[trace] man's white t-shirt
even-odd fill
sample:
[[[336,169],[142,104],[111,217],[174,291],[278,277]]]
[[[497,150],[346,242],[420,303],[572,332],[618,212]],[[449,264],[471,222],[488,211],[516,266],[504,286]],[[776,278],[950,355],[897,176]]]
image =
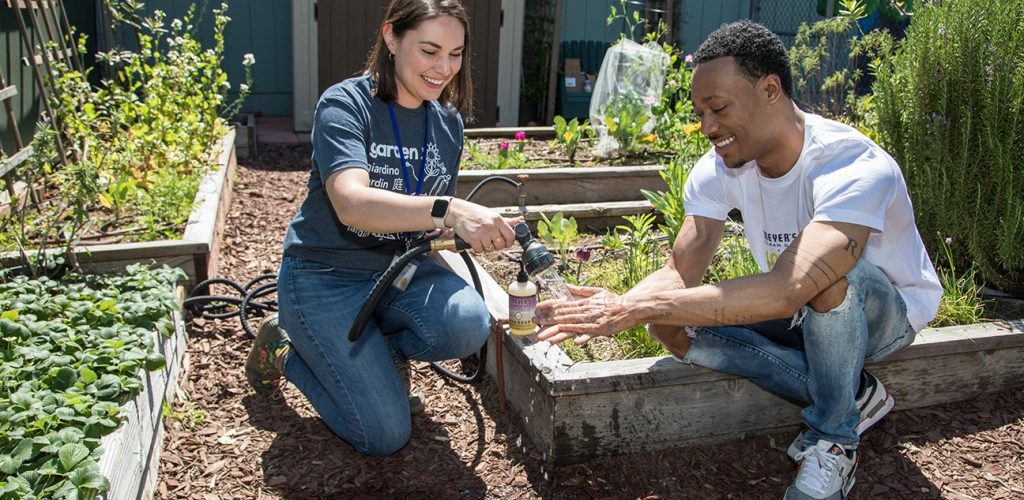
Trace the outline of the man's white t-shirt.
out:
[[[713,149],[701,158],[690,173],[684,192],[684,205],[687,214],[721,220],[735,207],[741,211],[746,234],[754,257],[763,272],[768,272],[775,261],[810,221],[828,221],[858,224],[872,229],[862,257],[882,270],[897,288],[906,303],[908,320],[916,331],[922,330],[935,316],[942,293],[942,288],[917,229],[912,206],[900,168],[891,156],[864,135],[849,126],[805,112],[805,133],[802,151],[794,167],[784,176],[772,179],[762,176],[754,161],[737,168],[728,168]]]

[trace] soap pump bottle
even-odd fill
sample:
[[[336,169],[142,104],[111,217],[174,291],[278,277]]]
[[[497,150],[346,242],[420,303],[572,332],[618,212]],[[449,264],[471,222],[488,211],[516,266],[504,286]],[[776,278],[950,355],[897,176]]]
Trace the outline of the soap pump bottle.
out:
[[[535,310],[537,303],[537,286],[529,280],[524,263],[520,260],[520,269],[515,280],[508,285],[509,305],[509,330],[512,335],[525,336],[535,334],[536,326],[533,320]]]

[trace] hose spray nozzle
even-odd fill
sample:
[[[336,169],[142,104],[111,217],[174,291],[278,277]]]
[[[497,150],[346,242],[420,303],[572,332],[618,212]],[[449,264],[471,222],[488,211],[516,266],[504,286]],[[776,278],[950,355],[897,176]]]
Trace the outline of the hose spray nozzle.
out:
[[[525,221],[521,221],[514,226],[515,238],[523,249],[522,261],[528,275],[533,276],[543,271],[555,263],[555,258],[544,245],[533,238]]]

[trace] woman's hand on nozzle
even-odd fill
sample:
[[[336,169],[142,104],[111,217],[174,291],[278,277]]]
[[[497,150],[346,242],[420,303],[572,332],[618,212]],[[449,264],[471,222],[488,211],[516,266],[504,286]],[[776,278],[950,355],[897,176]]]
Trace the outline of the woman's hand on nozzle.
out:
[[[515,219],[506,219],[493,209],[461,199],[453,199],[450,206],[448,215],[445,220],[446,224],[453,228],[457,234],[471,246],[474,252],[480,253],[506,249],[515,243],[515,234],[513,228]]]

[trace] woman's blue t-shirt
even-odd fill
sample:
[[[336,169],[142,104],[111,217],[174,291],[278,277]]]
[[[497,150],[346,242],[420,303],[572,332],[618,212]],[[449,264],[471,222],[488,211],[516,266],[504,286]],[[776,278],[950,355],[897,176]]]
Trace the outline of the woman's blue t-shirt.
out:
[[[349,168],[360,168],[368,171],[371,187],[406,193],[398,146],[386,103],[373,95],[371,77],[363,76],[346,80],[327,89],[317,103],[312,134],[313,155],[307,196],[290,224],[284,240],[284,255],[303,258],[337,267],[378,270],[386,269],[396,253],[405,249],[405,235],[398,233],[384,234],[368,233],[345,225],[338,220],[326,193],[324,181],[337,171]],[[423,154],[426,158],[421,195],[454,195],[463,141],[463,121],[455,109],[442,107],[437,101],[427,101],[419,109],[407,109],[395,103],[394,107],[405,158],[410,193],[415,193]],[[424,152],[424,120],[429,118],[429,135]]]

